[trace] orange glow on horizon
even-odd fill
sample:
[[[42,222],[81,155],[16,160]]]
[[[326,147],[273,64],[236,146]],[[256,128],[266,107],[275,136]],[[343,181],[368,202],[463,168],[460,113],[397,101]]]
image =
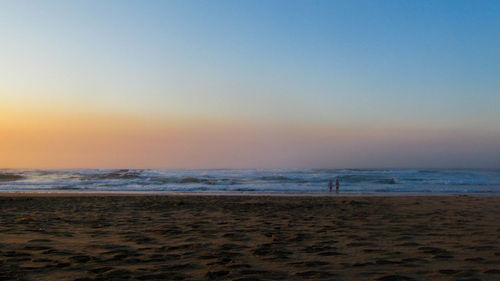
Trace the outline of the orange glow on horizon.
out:
[[[479,140],[472,134],[434,129],[384,128],[300,125],[266,124],[204,118],[144,118],[103,114],[72,114],[57,112],[37,112],[25,113],[11,110],[2,114],[0,118],[0,168],[54,168],[58,169],[99,168],[248,168],[343,167],[394,165],[414,159],[415,165],[428,158],[439,164],[440,155],[452,155],[456,151],[469,151],[478,155],[489,155],[481,148],[490,146],[497,140],[490,135]]]

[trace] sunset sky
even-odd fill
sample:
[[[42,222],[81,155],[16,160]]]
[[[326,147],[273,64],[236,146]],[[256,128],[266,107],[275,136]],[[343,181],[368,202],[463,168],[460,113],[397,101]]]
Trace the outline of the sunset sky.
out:
[[[388,168],[500,168],[500,1],[129,1],[0,1],[0,168]]]

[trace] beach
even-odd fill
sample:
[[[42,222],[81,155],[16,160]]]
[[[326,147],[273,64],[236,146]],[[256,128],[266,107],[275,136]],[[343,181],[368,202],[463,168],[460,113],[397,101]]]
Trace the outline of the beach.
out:
[[[500,197],[444,196],[413,197],[407,196],[377,197],[304,196],[185,196],[70,194],[1,194],[0,202],[0,280],[271,280],[500,280]]]

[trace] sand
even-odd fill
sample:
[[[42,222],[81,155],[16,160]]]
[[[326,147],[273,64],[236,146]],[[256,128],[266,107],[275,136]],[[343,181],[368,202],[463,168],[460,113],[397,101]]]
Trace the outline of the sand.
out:
[[[500,280],[500,197],[281,197],[249,196],[245,197],[225,196],[54,196],[2,195],[0,201],[0,280]],[[35,217],[35,222],[17,222],[18,217]]]

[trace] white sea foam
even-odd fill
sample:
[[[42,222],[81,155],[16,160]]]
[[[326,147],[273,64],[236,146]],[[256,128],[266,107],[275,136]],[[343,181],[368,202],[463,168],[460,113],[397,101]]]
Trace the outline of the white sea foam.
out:
[[[486,195],[500,195],[500,171],[490,170],[378,170],[322,169],[282,169],[280,170],[0,170],[0,192],[134,192],[157,193],[256,194],[328,194],[328,181],[339,178],[341,186],[341,194],[352,195],[458,194]]]

